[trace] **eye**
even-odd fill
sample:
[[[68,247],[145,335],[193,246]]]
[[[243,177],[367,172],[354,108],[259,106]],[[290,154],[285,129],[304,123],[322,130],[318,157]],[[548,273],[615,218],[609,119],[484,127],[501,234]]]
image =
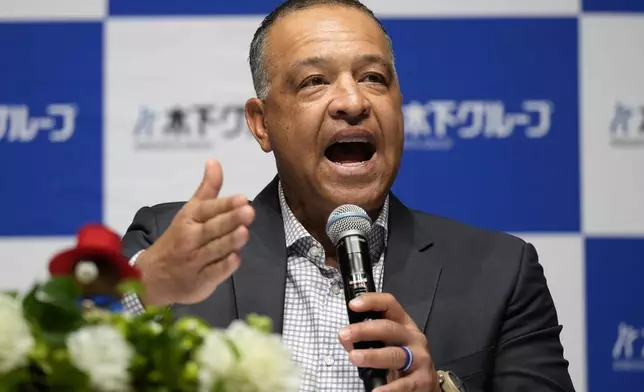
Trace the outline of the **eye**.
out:
[[[370,73],[366,75],[365,74],[364,81],[365,81],[369,83],[378,83],[386,85],[388,85],[388,81],[387,80],[383,75],[375,73]]]
[[[326,83],[323,77],[319,75],[315,75],[308,78],[300,85],[300,89],[301,88],[316,86],[321,85]]]

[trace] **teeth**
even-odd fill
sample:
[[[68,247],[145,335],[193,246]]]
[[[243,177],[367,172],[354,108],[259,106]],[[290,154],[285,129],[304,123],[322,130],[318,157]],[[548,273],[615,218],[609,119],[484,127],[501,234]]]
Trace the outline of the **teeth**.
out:
[[[362,138],[355,138],[353,139],[346,139],[338,140],[338,143],[348,143],[355,142],[364,143],[368,143],[368,141],[366,139]]]
[[[338,163],[339,165],[348,166],[355,166],[360,165],[365,163],[367,161],[362,161],[360,162],[344,163]]]

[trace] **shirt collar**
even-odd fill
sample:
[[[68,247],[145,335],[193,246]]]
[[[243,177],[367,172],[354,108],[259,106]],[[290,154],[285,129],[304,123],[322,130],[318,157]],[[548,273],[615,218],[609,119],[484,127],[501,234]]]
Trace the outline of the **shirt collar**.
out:
[[[278,184],[280,205],[284,224],[285,237],[287,249],[289,249],[297,242],[303,239],[313,239],[309,232],[304,228],[294,215],[287,202],[284,195],[281,180]],[[381,210],[368,235],[369,246],[372,257],[376,257],[376,261],[387,246],[388,228],[389,195],[387,196]]]

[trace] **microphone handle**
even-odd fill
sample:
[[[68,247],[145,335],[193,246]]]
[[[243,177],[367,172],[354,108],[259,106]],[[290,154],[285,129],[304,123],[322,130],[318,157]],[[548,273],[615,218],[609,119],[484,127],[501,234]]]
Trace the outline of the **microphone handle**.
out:
[[[374,311],[362,312],[355,312],[349,308],[349,301],[368,292],[376,292],[367,240],[363,235],[357,233],[353,235],[346,235],[337,242],[336,251],[342,277],[350,324],[381,318],[380,314]],[[369,392],[378,387],[387,384],[387,369],[358,368],[359,376],[363,381],[366,391]],[[386,345],[381,341],[365,341],[353,343],[356,349],[363,349],[382,348]]]

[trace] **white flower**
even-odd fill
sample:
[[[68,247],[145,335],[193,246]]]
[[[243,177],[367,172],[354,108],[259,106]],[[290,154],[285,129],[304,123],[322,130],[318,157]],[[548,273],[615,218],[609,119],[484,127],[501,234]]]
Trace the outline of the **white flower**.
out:
[[[95,389],[102,392],[124,392],[130,390],[130,376],[127,369],[134,354],[134,350],[117,329],[108,325],[97,325],[83,328],[69,335],[67,339],[67,344],[71,360],[74,366],[86,373]]]
[[[285,392],[295,392],[300,388],[301,374],[299,367],[292,361],[291,353],[282,342],[279,335],[260,332],[240,320],[236,320],[228,327],[227,334],[237,348],[240,357],[236,370],[237,376],[241,375],[249,385],[240,386],[239,391],[272,392],[276,391]]]
[[[20,301],[4,294],[0,294],[0,374],[9,372],[27,364],[28,360],[28,355],[35,345],[35,340],[31,333],[29,325],[23,315],[22,306]]]
[[[199,369],[199,379],[200,391],[205,392],[210,392],[212,389],[216,380],[221,378],[225,378],[233,365],[235,359],[230,346],[222,332],[218,330],[210,330],[205,336],[202,344],[197,350],[195,354],[195,359]]]

